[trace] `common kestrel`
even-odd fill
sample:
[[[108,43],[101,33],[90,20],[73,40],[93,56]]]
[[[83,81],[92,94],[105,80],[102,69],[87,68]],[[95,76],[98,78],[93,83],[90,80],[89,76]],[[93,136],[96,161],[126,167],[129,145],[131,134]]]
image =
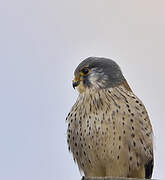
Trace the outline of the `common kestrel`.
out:
[[[119,66],[112,60],[104,58],[90,57],[80,63],[74,72],[75,78],[73,82],[73,87],[78,89],[79,93],[78,99],[72,108],[66,119],[68,123],[67,138],[68,145],[73,154],[73,156],[78,165],[80,170],[83,171],[86,177],[103,177],[107,176],[114,177],[149,178],[151,178],[153,169],[153,136],[152,127],[146,110],[144,105],[141,101],[132,91],[123,75]]]

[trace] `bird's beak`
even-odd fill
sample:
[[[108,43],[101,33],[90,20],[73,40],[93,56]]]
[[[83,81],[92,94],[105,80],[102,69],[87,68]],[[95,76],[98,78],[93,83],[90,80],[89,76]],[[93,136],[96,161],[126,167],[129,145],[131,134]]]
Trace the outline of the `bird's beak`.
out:
[[[73,88],[76,89],[74,88],[78,86],[80,82],[78,78],[76,77],[75,77],[72,83]]]
[[[78,80],[77,82],[73,82],[73,85],[72,83],[74,90],[76,86],[77,87],[79,84]]]

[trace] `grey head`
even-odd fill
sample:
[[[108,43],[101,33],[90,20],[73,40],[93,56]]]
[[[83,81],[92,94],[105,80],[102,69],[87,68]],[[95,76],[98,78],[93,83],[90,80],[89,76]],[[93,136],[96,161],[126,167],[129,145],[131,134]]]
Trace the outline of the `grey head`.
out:
[[[117,86],[121,84],[125,79],[122,73],[120,68],[115,61],[112,60],[107,58],[99,57],[88,57],[88,58],[82,61],[75,70],[74,75],[75,75],[75,79],[73,82],[73,87],[80,85],[80,81],[82,81],[84,86],[90,88],[90,87],[101,88],[108,88]]]

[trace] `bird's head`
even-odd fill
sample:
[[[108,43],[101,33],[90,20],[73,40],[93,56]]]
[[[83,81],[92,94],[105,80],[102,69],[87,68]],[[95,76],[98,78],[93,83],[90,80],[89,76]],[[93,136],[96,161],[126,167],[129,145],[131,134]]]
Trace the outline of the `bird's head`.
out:
[[[117,86],[121,84],[125,79],[121,71],[119,66],[112,60],[105,58],[94,57],[90,57],[86,59],[79,64],[74,73],[75,77],[73,81],[73,86],[74,88],[77,87],[78,91],[81,93],[91,88],[96,89],[109,88]]]

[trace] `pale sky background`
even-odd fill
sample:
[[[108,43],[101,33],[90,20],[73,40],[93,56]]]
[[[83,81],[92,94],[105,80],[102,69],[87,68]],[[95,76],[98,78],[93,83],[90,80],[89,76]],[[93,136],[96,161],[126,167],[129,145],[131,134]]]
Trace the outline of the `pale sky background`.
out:
[[[81,177],[77,165],[74,164],[71,153],[68,152],[66,140],[66,131],[67,127],[65,121],[66,116],[77,97],[77,92],[73,90],[72,86],[73,72],[77,65],[85,58],[89,56],[100,56],[112,58],[120,65],[125,76],[136,95],[144,102],[149,113],[153,127],[155,136],[155,165],[153,178],[164,179],[165,164],[165,110],[164,106],[165,98],[165,7],[165,0],[72,0],[5,0],[0,2],[0,180],[80,180]]]

